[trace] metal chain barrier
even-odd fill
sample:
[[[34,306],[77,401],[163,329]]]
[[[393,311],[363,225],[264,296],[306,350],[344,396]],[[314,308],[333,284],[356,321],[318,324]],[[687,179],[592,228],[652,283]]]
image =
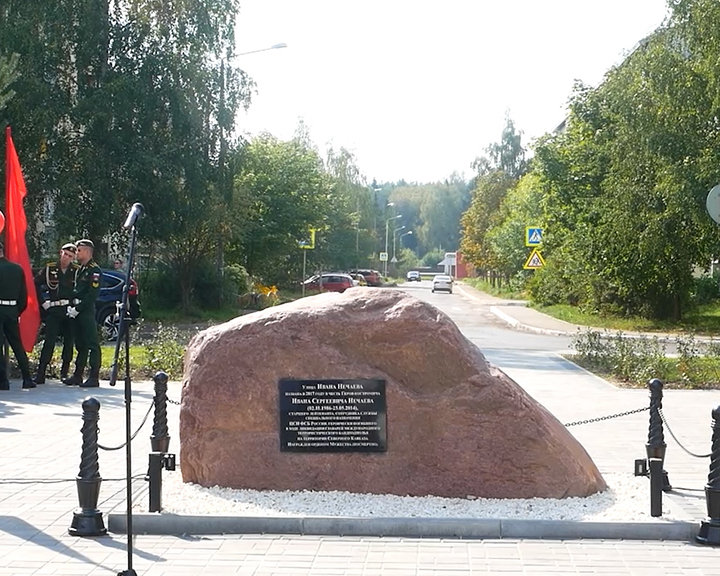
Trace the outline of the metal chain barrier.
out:
[[[152,402],[149,407],[147,412],[142,421],[137,429],[130,438],[130,441],[134,440],[134,439],[140,431],[146,422],[154,406],[154,402]],[[113,451],[121,449],[127,445],[127,441],[122,444],[118,446],[114,447],[106,447],[98,443],[97,445],[99,449],[109,451]]]
[[[665,427],[669,433],[681,449],[691,456],[698,458],[708,458],[713,455],[711,453],[701,455],[694,453],[685,448],[680,442],[674,434],[671,429],[663,413],[662,409],[660,409],[659,412]]]
[[[174,400],[168,397],[167,398],[167,402],[168,402],[175,405],[181,405],[181,402],[177,401]]]
[[[582,420],[568,423],[564,424],[565,427],[569,427],[602,421],[621,417],[649,410],[651,408],[648,406],[641,408],[619,413],[595,418]]]

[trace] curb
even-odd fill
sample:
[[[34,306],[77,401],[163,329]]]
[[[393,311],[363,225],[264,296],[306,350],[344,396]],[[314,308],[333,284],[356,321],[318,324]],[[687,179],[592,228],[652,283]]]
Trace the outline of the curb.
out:
[[[338,517],[265,517],[205,516],[149,513],[135,513],[132,520],[134,533],[151,535],[266,534],[281,534],[426,538],[481,539],[607,539],[692,541],[698,532],[699,523],[686,521],[651,522],[601,522],[501,519],[376,518]],[[107,522],[109,532],[127,533],[127,518],[125,514],[109,513]]]
[[[638,339],[647,339],[656,338],[659,342],[668,343],[673,343],[677,338],[679,334],[659,333],[654,333],[624,332],[619,330],[613,331],[607,329],[585,326],[569,324],[572,330],[561,330],[547,329],[529,325],[523,323],[502,311],[497,306],[493,305],[488,308],[492,313],[511,327],[516,330],[545,335],[562,336],[566,336],[571,337],[584,330],[589,330],[601,333],[603,338],[615,337],[619,334],[625,339],[631,340]],[[465,296],[479,302],[483,302],[467,291],[458,286],[458,290]],[[701,342],[711,342],[713,337],[701,336],[695,336],[696,341]],[[526,306],[525,302],[519,301],[516,303],[504,303],[501,305],[507,307],[516,306]]]
[[[503,312],[496,306],[493,305],[488,308],[492,313],[502,320],[507,324],[514,329],[540,334],[560,336],[570,336],[576,333],[574,332],[562,331],[539,328],[523,324],[519,321],[511,316]],[[463,295],[475,301],[482,302],[480,299],[458,285],[457,288]],[[526,301],[519,301],[515,303],[502,304],[505,306],[519,306],[526,307]]]
[[[577,331],[572,332],[539,328],[520,323],[517,319],[513,318],[500,310],[495,306],[491,306],[490,311],[505,322],[515,329],[540,334],[559,336],[573,336]]]

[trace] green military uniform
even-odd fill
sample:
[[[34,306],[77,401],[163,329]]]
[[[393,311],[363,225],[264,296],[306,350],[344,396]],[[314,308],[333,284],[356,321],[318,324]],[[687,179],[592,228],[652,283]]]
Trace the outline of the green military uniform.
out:
[[[75,321],[67,316],[67,308],[76,304],[75,297],[76,276],[80,267],[72,262],[63,273],[59,262],[50,262],[35,276],[35,283],[38,288],[42,306],[47,310],[45,320],[45,338],[39,361],[38,372],[35,378],[37,384],[45,383],[45,372],[52,359],[55,344],[59,335],[63,336],[61,379],[67,378],[73,355]],[[75,246],[71,244],[63,246],[63,250],[75,251]]]
[[[34,388],[35,386],[31,378],[28,358],[22,343],[19,328],[19,317],[27,306],[27,292],[23,270],[20,265],[9,261],[2,255],[0,259],[0,350],[4,350],[6,339],[15,354],[23,379],[23,388]],[[0,360],[0,390],[9,390],[8,371],[4,356]],[[0,243],[0,250],[4,247]]]
[[[102,273],[101,269],[93,259],[85,264],[80,266],[76,275],[75,298],[78,302],[75,306],[68,308],[68,314],[71,318],[76,312],[75,323],[75,335],[77,354],[74,375],[63,382],[69,385],[73,384],[90,387],[98,386],[99,373],[101,365],[101,354],[95,317],[95,302],[99,293]],[[90,371],[88,380],[84,384],[82,380],[83,372],[89,359]],[[85,246],[95,246],[88,240],[81,240],[76,243],[78,247]]]

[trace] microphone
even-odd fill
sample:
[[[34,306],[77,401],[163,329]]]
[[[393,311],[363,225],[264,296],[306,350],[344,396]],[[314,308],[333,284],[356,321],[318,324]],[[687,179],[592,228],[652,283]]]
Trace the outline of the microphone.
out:
[[[126,220],[123,226],[126,229],[132,228],[136,223],[136,222],[144,213],[144,208],[142,204],[138,203],[134,203],[129,212]]]

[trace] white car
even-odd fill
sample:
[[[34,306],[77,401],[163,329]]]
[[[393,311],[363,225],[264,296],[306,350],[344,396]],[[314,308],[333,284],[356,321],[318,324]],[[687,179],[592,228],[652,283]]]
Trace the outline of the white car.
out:
[[[433,280],[432,288],[432,292],[441,291],[446,291],[451,294],[453,290],[453,280],[451,276],[445,275],[436,275]]]

